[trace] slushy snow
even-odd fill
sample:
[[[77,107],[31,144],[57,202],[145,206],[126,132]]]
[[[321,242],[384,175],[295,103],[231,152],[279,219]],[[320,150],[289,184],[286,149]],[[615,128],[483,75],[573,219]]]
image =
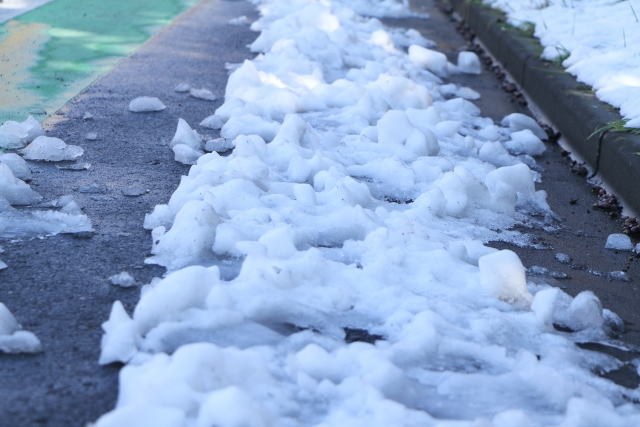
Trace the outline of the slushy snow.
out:
[[[628,390],[594,374],[619,368],[615,358],[581,349],[575,342],[607,341],[607,334],[623,322],[587,290],[574,298],[554,287],[527,282],[525,269],[515,252],[486,247],[486,242],[500,240],[523,246],[531,244],[529,235],[512,230],[513,225],[555,227],[544,191],[536,191],[537,167],[531,156],[540,152],[541,136],[534,121],[511,115],[500,125],[483,116],[474,104],[456,93],[463,89],[440,81],[452,69],[432,45],[409,44],[409,55],[401,48],[409,33],[388,29],[378,19],[359,16],[357,11],[394,17],[412,16],[405,4],[389,1],[344,1],[270,0],[258,4],[262,17],[250,27],[261,32],[250,48],[259,56],[234,68],[225,90],[225,102],[214,114],[224,123],[220,135],[234,147],[230,154],[202,153],[202,138],[181,119],[171,147],[190,152],[194,163],[169,200],[145,217],[144,227],[152,231],[152,257],[146,261],[167,267],[168,275],[141,287],[141,299],[131,314],[117,300],[105,324],[100,363],[123,362],[117,408],[97,420],[96,427],[185,426],[549,426],[580,427],[595,423],[633,427],[640,424],[640,412],[628,401],[640,398],[639,390]],[[555,324],[575,332],[557,332]]]

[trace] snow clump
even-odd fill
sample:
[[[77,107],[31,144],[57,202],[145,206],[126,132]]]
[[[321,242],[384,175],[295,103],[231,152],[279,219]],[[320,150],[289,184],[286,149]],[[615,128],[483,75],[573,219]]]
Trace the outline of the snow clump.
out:
[[[473,52],[467,51],[463,51],[458,54],[457,66],[459,71],[463,73],[469,74],[473,74],[477,75],[481,74],[481,66],[480,61],[477,55]]]
[[[192,97],[209,101],[215,101],[217,98],[211,91],[203,88],[204,89],[199,89],[191,88],[189,92]]]
[[[630,237],[625,234],[612,234],[607,237],[607,240],[605,246],[606,249],[618,250],[627,251],[633,251],[634,247],[631,241]]]
[[[17,321],[13,315],[5,305],[0,302],[0,352],[9,353],[38,353],[42,351],[42,347],[38,338],[31,332],[22,330],[22,326]]]
[[[111,284],[123,287],[128,287],[135,286],[136,282],[134,278],[130,274],[125,271],[119,273],[108,278]]]
[[[6,121],[0,128],[0,148],[9,149],[18,149],[23,147],[28,143],[32,142],[36,137],[44,135],[44,131],[38,121],[31,116],[29,116],[24,122],[20,123],[13,121]]]
[[[139,97],[132,100],[129,105],[129,111],[138,113],[143,112],[155,112],[164,110],[166,107],[157,97],[153,97],[143,96],[144,97]]]

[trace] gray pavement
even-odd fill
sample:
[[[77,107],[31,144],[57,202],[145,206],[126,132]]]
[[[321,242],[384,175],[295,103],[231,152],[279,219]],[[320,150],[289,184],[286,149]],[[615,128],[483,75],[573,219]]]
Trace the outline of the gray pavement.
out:
[[[0,272],[0,295],[25,328],[39,335],[46,352],[33,356],[0,355],[0,427],[33,426],[83,426],[114,406],[117,393],[117,366],[100,367],[97,363],[101,336],[100,324],[106,320],[113,300],[120,299],[130,313],[140,295],[137,290],[114,287],[106,281],[109,276],[125,269],[143,284],[165,272],[162,268],[142,264],[150,249],[150,234],[141,228],[144,215],[160,202],[165,204],[188,167],[174,162],[172,151],[161,142],[172,138],[179,116],[194,125],[213,112],[220,102],[210,103],[173,92],[174,85],[186,80],[195,87],[208,87],[221,98],[226,84],[225,62],[239,62],[252,55],[245,47],[256,35],[245,28],[225,25],[229,19],[245,14],[252,20],[257,16],[248,2],[202,1],[66,106],[63,115],[65,120],[55,124],[49,134],[85,148],[85,160],[94,166],[87,172],[60,171],[53,165],[33,164],[33,187],[48,199],[71,193],[83,202],[97,232],[90,240],[66,235],[4,244],[7,251],[2,257],[11,268]],[[562,219],[559,231],[529,230],[547,250],[508,247],[519,254],[526,267],[537,265],[572,276],[565,280],[548,279],[572,295],[592,288],[606,307],[619,314],[627,323],[628,332],[620,338],[633,344],[640,344],[640,315],[637,311],[639,269],[635,258],[629,263],[630,253],[616,253],[603,249],[607,234],[619,232],[620,226],[605,213],[590,209],[596,197],[584,178],[571,173],[569,161],[560,155],[560,147],[551,144],[537,163],[545,169],[539,189],[547,190],[551,207]],[[424,6],[433,17],[429,20],[411,19],[385,20],[386,24],[417,28],[428,38],[438,42],[452,61],[467,42],[456,32],[448,17],[439,12],[431,0],[415,1],[415,7]],[[480,76],[455,76],[451,81],[470,86],[482,94],[477,104],[485,115],[499,121],[506,113],[527,112],[500,89],[500,82],[487,70]],[[158,96],[169,107],[164,112],[140,115],[127,112],[128,101],[140,95]],[[109,200],[95,201],[94,195],[78,193],[74,188],[96,182],[106,185]],[[587,272],[588,268],[602,272],[626,269],[633,282],[614,282]],[[136,184],[152,190],[147,194],[133,199],[122,195],[121,188]],[[561,264],[553,258],[558,251],[572,256],[572,264]],[[91,143],[83,139],[87,132],[97,132],[100,139]],[[96,117],[92,122],[81,120],[87,110]],[[507,247],[504,243],[494,242],[494,247]]]

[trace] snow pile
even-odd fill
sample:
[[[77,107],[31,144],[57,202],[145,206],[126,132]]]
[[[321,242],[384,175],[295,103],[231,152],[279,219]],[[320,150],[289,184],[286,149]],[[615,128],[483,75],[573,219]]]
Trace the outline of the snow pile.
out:
[[[24,122],[20,123],[13,121],[6,121],[0,128],[0,149],[18,149],[22,148],[27,144],[31,142],[38,137],[44,135],[44,131],[38,121],[31,116],[29,116]]]
[[[24,331],[13,315],[5,305],[0,302],[0,352],[9,353],[38,353],[42,351],[42,347],[40,341],[32,332]]]
[[[260,4],[262,33],[250,47],[261,55],[237,68],[230,76],[223,105],[214,113],[223,124],[220,135],[234,147],[229,156],[202,152],[202,138],[181,119],[171,149],[194,164],[166,205],[159,205],[145,217],[144,227],[152,231],[152,257],[146,261],[166,266],[170,274],[141,288],[141,298],[131,317],[117,300],[104,327],[100,364],[123,362],[117,407],[97,421],[96,427],[155,425],[172,426],[361,426],[418,425],[500,426],[539,425],[583,426],[595,418],[628,427],[640,423],[640,415],[627,400],[640,398],[639,390],[627,390],[593,374],[619,368],[616,359],[580,349],[573,341],[601,341],[621,319],[603,309],[594,294],[585,291],[574,298],[555,288],[527,283],[525,269],[516,254],[483,246],[494,239],[527,246],[529,236],[509,229],[515,225],[552,226],[544,192],[534,190],[539,168],[531,156],[540,151],[535,127],[518,116],[509,116],[502,127],[481,116],[478,107],[462,97],[450,98],[462,88],[445,84],[425,66],[426,46],[411,58],[377,19],[362,18],[338,1],[274,0]],[[558,333],[554,324],[575,331]],[[385,2],[366,2],[373,9]]]
[[[143,96],[144,97],[139,97],[132,100],[129,105],[129,111],[138,113],[143,112],[155,112],[164,110],[166,107],[159,99],[155,97],[151,97]]]
[[[640,13],[640,4],[629,1],[612,2],[607,0],[586,0],[571,2],[537,2],[529,0],[484,0],[486,4],[502,10],[507,15],[509,23],[517,27],[529,22],[535,25],[535,34],[544,48],[542,57],[549,60],[563,59],[562,65],[580,81],[594,88],[599,99],[619,108],[622,116],[629,120],[625,125],[629,127],[640,127],[640,56],[638,52],[640,48],[640,25],[638,21]]]
[[[607,237],[607,240],[605,246],[606,249],[618,250],[629,251],[633,251],[634,247],[629,236],[625,234],[612,234]]]

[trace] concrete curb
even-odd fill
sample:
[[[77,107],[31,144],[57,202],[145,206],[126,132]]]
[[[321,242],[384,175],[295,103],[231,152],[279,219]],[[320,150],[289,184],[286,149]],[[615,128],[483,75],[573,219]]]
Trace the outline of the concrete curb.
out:
[[[482,43],[510,74],[515,81],[542,112],[564,136],[572,147],[605,181],[633,211],[640,212],[640,191],[636,191],[634,184],[640,182],[640,155],[634,154],[640,151],[640,136],[624,133],[606,133],[600,142],[598,135],[588,138],[597,128],[622,117],[612,107],[598,100],[592,92],[583,90],[576,78],[566,73],[556,65],[540,59],[541,48],[537,39],[523,36],[505,26],[500,13],[482,5],[466,0],[448,0],[454,9],[465,21]]]

